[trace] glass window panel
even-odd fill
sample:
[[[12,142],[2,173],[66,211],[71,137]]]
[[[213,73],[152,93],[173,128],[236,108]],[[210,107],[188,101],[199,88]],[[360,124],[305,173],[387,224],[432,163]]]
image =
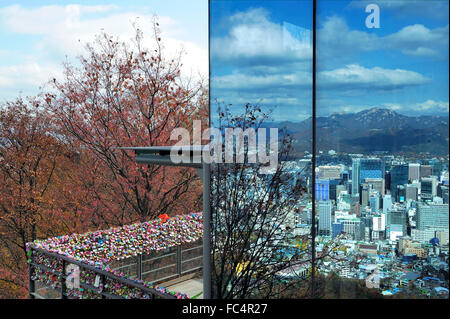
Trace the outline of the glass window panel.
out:
[[[318,228],[317,251],[323,251],[324,257],[317,261],[320,280],[329,283],[316,292],[318,298],[376,298],[384,296],[390,298],[437,297],[447,284],[442,274],[448,267],[442,253],[448,246],[448,76],[448,1],[341,1],[319,0],[317,10],[317,147],[316,194],[318,210]]]
[[[238,165],[217,164],[212,166],[212,211],[213,217],[212,278],[215,297],[222,298],[256,297],[260,298],[303,297],[307,295],[311,270],[311,244],[310,231],[312,223],[311,214],[312,208],[310,192],[311,183],[312,133],[312,1],[227,1],[211,0],[210,5],[210,68],[211,126],[219,128],[221,133],[227,128],[267,128],[267,141],[272,134],[268,128],[278,129],[278,162],[267,173],[260,173],[258,164]],[[284,148],[282,141],[288,141],[292,147],[288,155],[281,152]],[[266,140],[258,135],[258,147]]]

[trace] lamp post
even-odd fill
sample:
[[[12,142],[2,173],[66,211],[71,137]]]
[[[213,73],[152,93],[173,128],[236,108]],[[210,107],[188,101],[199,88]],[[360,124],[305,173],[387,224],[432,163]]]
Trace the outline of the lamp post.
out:
[[[171,157],[172,146],[152,146],[150,147],[121,147],[120,150],[131,150],[135,152],[135,162],[150,165],[172,166],[191,167],[195,168],[201,179],[203,184],[203,272],[203,295],[205,299],[211,299],[211,279],[210,256],[210,241],[211,237],[210,220],[210,164],[202,161],[202,152],[206,146],[177,146],[178,154]]]

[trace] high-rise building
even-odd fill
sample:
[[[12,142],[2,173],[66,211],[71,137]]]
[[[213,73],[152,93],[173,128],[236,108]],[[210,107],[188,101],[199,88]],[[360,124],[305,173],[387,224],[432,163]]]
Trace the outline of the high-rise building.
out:
[[[386,225],[386,215],[384,214],[380,214],[382,215],[372,217],[372,229],[375,231],[385,231]]]
[[[319,235],[326,236],[331,236],[332,234],[332,211],[333,205],[331,201],[319,201]]]
[[[391,195],[385,195],[383,198],[383,213],[386,214],[387,214],[388,210],[390,210],[392,207],[392,200]]]
[[[343,224],[340,222],[334,222],[332,225],[332,238],[334,238],[341,234],[343,231]]]
[[[431,177],[427,177],[421,178],[421,196],[422,200],[432,200],[433,197],[437,195],[437,189],[438,181],[436,176],[429,176]]]
[[[437,196],[441,197],[442,199],[444,194],[449,189],[448,186],[442,185],[438,185],[437,190]]]
[[[406,187],[406,200],[412,200],[417,201],[418,197],[418,189],[415,185],[409,184]]]
[[[360,159],[358,158],[353,158],[352,161],[352,195],[354,195],[359,194],[360,176]]]
[[[432,166],[428,165],[421,165],[420,168],[420,178],[427,177],[433,175],[433,170]]]
[[[385,174],[385,190],[390,190],[391,188],[391,178],[390,171],[387,171]]]
[[[390,176],[390,183],[391,193],[393,200],[397,199],[397,186],[407,184],[408,180],[409,166],[405,164],[401,164],[399,165],[394,165],[391,167]]]
[[[443,203],[445,204],[449,204],[449,190],[447,189],[448,190],[444,191],[442,197],[443,195],[442,199],[443,197]]]
[[[449,186],[439,185],[437,189],[437,196],[441,197],[443,199],[443,203],[446,204],[450,203],[449,202]]]
[[[326,201],[330,199],[329,196],[330,181],[328,180],[316,180],[315,186],[316,190],[316,200],[321,201]]]
[[[360,183],[365,182],[367,178],[384,178],[385,170],[384,160],[377,158],[366,158],[360,160]]]
[[[377,191],[378,191],[381,196],[385,194],[385,185],[384,178],[366,178],[365,183],[372,185],[372,188]]]
[[[420,164],[416,163],[411,163],[410,162],[409,167],[408,177],[410,181],[415,180],[419,180],[420,178]]]
[[[392,210],[387,213],[387,225],[389,229],[390,233],[390,240],[394,240],[398,237],[399,237],[403,236],[407,234],[407,216],[406,211],[399,209],[401,210]]]
[[[346,189],[345,185],[336,185],[336,199],[339,198],[340,193],[344,191],[346,191]]]
[[[403,203],[406,199],[406,190],[405,185],[397,185],[396,194],[396,202],[398,202]]]
[[[422,230],[430,229],[437,230],[449,230],[449,204],[419,203],[417,207],[417,229]]]
[[[340,185],[341,181],[340,179],[330,179],[329,182],[329,199],[332,200],[336,200],[337,198],[337,187],[343,185]]]
[[[362,207],[369,206],[369,197],[370,191],[372,188],[372,186],[370,184],[364,183],[361,186],[361,203]]]
[[[379,209],[380,197],[379,193],[376,191],[371,191],[369,195],[369,205],[372,213],[374,213],[378,212]]]
[[[350,210],[351,208],[351,213],[356,215],[357,217],[360,216],[360,207],[359,196],[353,196],[352,194],[351,199],[351,205]]]
[[[349,180],[349,172],[346,170],[345,169],[342,173],[342,179],[344,182]]]
[[[341,167],[339,166],[324,165],[322,166],[318,166],[319,174],[319,179],[340,179],[341,177]]]
[[[430,161],[430,165],[432,166],[432,171],[433,175],[438,176],[441,174],[444,168],[444,163],[437,159],[434,159]]]
[[[312,223],[312,210],[309,208],[303,208],[300,213],[300,215],[301,223],[304,224],[311,225]]]
[[[360,240],[364,238],[365,236],[365,226],[363,222],[358,218],[354,218],[350,219],[341,219],[337,222],[341,222],[343,226],[343,233],[347,234],[352,236],[354,240]]]

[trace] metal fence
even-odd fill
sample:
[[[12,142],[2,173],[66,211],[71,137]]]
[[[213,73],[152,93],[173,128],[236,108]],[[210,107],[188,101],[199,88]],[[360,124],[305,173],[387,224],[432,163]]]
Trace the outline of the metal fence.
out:
[[[202,245],[201,240],[191,243],[166,249],[166,250],[138,256],[119,261],[114,261],[108,264],[109,268],[121,272],[129,278],[101,269],[80,261],[61,255],[52,253],[36,247],[30,246],[29,266],[29,290],[30,298],[50,299],[59,298],[65,299],[72,298],[113,299],[134,298],[144,298],[153,299],[157,298],[170,299],[176,299],[175,295],[142,285],[142,281],[152,284],[157,284],[178,278],[188,274],[194,274],[202,269]],[[81,289],[68,288],[66,284],[67,274],[66,265],[78,265],[82,279],[79,284]],[[127,290],[126,297],[116,292]],[[82,296],[73,293],[82,291]],[[121,289],[112,290],[113,286]]]
[[[202,269],[202,250],[203,246],[201,240],[196,242],[185,244],[149,254],[138,256],[119,261],[114,261],[108,264],[110,268],[117,270],[131,277],[155,284],[161,283],[167,281],[198,271]]]

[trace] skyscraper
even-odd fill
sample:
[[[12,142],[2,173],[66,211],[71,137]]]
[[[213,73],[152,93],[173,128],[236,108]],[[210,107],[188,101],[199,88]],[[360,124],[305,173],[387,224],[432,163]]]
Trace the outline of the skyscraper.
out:
[[[418,188],[415,185],[409,184],[406,187],[406,200],[412,200],[417,201],[418,192]]]
[[[414,163],[410,163],[409,166],[408,176],[409,180],[419,180],[420,178],[420,164]]]
[[[435,204],[419,203],[417,209],[417,229],[422,230],[449,230],[449,204]]]
[[[329,199],[332,200],[336,200],[337,198],[337,188],[338,186],[342,186],[344,185],[340,185],[341,181],[340,179],[330,179],[329,182]]]
[[[365,159],[361,159],[360,162],[360,183],[364,182],[368,178],[384,178],[385,168],[384,162],[382,159],[376,158],[367,158]]]
[[[398,236],[399,237],[403,236],[407,234],[407,216],[406,211],[402,210],[392,210],[388,212],[387,217],[387,224],[389,228],[390,232],[390,236],[391,240],[395,240]]]
[[[397,197],[397,186],[406,184],[408,183],[408,179],[409,167],[407,164],[399,164],[401,165],[396,165],[392,166],[390,174],[391,180],[390,187],[391,185],[391,194],[394,201]]]
[[[386,214],[392,207],[392,200],[391,195],[385,195],[383,198],[383,213]]]
[[[372,188],[378,191],[381,196],[385,194],[385,182],[383,178],[366,178],[365,183],[372,185]]]
[[[322,166],[318,166],[319,174],[319,178],[322,179],[340,179],[341,177],[341,167],[339,166],[324,165]]]
[[[343,229],[343,224],[340,222],[336,222],[332,224],[332,238],[334,238],[342,233]]]
[[[361,189],[361,205],[364,207],[369,205],[369,198],[370,190],[372,189],[372,185],[365,183],[363,183]]]
[[[403,203],[406,199],[406,190],[405,185],[397,185],[396,192],[396,196],[395,201]]]
[[[331,236],[332,234],[332,209],[333,205],[331,201],[320,201],[319,204],[319,235],[326,236]]]
[[[435,196],[437,195],[437,186],[438,184],[437,177],[433,176],[429,177],[425,177],[421,179],[421,198],[426,200],[430,200]]]
[[[356,196],[356,194],[359,194],[360,176],[360,159],[358,158],[353,158],[352,161],[352,195]]]
[[[316,200],[320,201],[324,201],[329,200],[330,182],[329,180],[316,180],[315,189],[316,187]]]
[[[420,177],[428,177],[432,175],[433,175],[433,170],[432,166],[428,165],[421,165],[420,168]]]
[[[378,212],[379,208],[380,198],[379,193],[376,191],[371,191],[369,195],[369,204],[371,211],[371,212],[375,213]]]

